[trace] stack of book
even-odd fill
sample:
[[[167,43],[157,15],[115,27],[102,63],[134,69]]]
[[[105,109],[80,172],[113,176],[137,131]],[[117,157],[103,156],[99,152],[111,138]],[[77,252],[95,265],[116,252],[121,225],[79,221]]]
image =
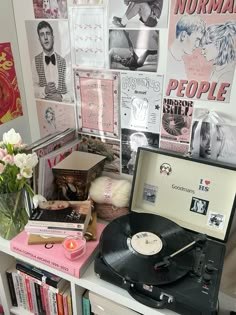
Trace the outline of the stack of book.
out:
[[[84,236],[91,218],[91,213],[92,203],[90,200],[80,201],[63,201],[58,200],[54,201],[49,201],[40,203],[38,208],[33,211],[25,227],[25,230],[28,234],[31,240],[35,239],[35,236],[42,236],[45,238],[50,237],[54,237],[56,242],[56,238],[61,241],[61,238],[65,238],[67,236]]]
[[[10,247],[11,251],[15,252],[21,255],[40,262],[53,268],[76,277],[80,278],[84,273],[97,254],[98,250],[99,240],[105,225],[97,222],[96,229],[96,240],[92,240],[86,243],[86,250],[85,254],[78,259],[73,261],[69,260],[65,255],[65,251],[62,245],[57,243],[50,242],[46,244],[48,245],[42,244],[28,245],[28,233],[24,230],[16,236],[10,241]]]
[[[13,306],[20,307],[31,312],[30,313],[44,315],[42,314],[59,315],[61,314],[68,315],[72,314],[72,305],[70,283],[66,280],[49,272],[43,270],[21,261],[18,261],[6,270],[6,274],[8,283],[11,300]],[[22,309],[22,315],[24,312]]]

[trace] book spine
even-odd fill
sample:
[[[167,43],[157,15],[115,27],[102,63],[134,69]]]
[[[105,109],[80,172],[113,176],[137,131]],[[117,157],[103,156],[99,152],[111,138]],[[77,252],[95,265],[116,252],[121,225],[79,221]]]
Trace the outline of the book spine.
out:
[[[63,293],[63,301],[64,315],[69,315],[68,304],[67,298],[67,294],[65,293]]]
[[[64,315],[63,301],[63,297],[61,293],[57,293],[56,296],[57,305],[57,309],[58,315]]]
[[[30,280],[30,286],[32,298],[33,306],[33,311],[34,315],[38,315],[38,309],[36,297],[34,282],[30,279],[29,282]]]
[[[34,283],[35,290],[37,303],[38,309],[38,311],[39,315],[43,315],[44,314],[42,304],[40,289],[40,285],[36,283]]]
[[[68,261],[68,264],[64,265],[62,265],[58,263],[58,259],[53,257],[54,256],[49,257],[49,256],[43,253],[42,252],[40,257],[34,255],[29,251],[29,247],[26,245],[22,244],[21,249],[17,244],[16,247],[12,241],[10,243],[10,249],[14,252],[18,253],[26,257],[32,258],[33,255],[34,257],[33,259],[42,263],[42,262],[46,265],[53,267],[53,268],[74,276],[79,277],[80,273],[79,270],[75,269]],[[17,267],[16,267],[17,269],[19,268]]]
[[[50,315],[50,308],[49,304],[48,291],[50,289],[43,287],[43,292],[44,296],[45,306],[46,315]]]
[[[77,223],[67,222],[49,221],[45,221],[33,220],[29,219],[28,222],[30,225],[39,227],[56,228],[60,228],[77,229],[78,231],[82,231],[85,227],[84,223]]]
[[[72,305],[72,301],[71,290],[67,297],[68,305],[68,311],[69,315],[73,315]]]
[[[83,295],[82,299],[83,315],[89,315],[91,314],[90,307],[90,301],[88,297],[89,296]]]
[[[28,297],[27,298],[26,288],[25,281],[24,277],[20,276],[19,276],[20,292],[21,297],[22,301],[22,307],[27,310],[29,310]]]
[[[40,292],[42,304],[43,313],[46,314],[46,307],[44,293],[44,289],[42,285],[40,285]]]
[[[18,306],[16,296],[16,294],[13,281],[12,272],[8,271],[6,271],[6,275],[9,289],[12,305],[12,306],[16,306],[16,307]]]
[[[53,288],[55,287],[50,286],[42,281],[41,281],[36,278],[32,276],[27,274],[24,272],[20,270],[17,270],[18,274],[25,276],[27,278],[33,282],[38,284],[42,286],[42,287],[50,290],[56,293],[60,292],[59,291],[59,289],[57,288]]]
[[[30,284],[30,280],[28,278],[24,277],[26,286],[28,300],[30,313],[31,312],[33,312],[33,304],[31,291]]]
[[[56,294],[57,293],[54,293],[50,291],[48,291],[49,302],[50,312],[51,315],[58,315],[57,312]]]
[[[31,266],[26,266],[22,264],[18,263],[16,265],[16,269],[22,271],[22,272],[31,276],[37,279],[43,283],[47,284],[53,287],[57,288],[57,286],[58,282],[54,280],[48,276],[48,277],[44,275],[44,274],[37,270],[30,267]]]
[[[16,296],[17,301],[17,305],[20,307],[23,307],[23,305],[20,293],[19,275],[15,272],[12,273],[13,280]]]
[[[25,226],[25,231],[32,234],[41,235],[41,234],[51,236],[64,236],[71,235],[80,237],[83,236],[83,231],[76,229],[71,228],[71,229],[68,228],[56,229],[48,227],[36,226]]]

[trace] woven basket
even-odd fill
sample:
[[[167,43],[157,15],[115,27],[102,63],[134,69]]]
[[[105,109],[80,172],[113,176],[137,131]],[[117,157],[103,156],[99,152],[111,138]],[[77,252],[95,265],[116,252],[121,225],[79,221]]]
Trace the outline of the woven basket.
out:
[[[95,203],[95,209],[97,213],[97,217],[107,221],[111,221],[116,218],[126,214],[129,212],[128,207],[115,207],[115,206],[111,204],[107,204],[103,203],[101,204]]]

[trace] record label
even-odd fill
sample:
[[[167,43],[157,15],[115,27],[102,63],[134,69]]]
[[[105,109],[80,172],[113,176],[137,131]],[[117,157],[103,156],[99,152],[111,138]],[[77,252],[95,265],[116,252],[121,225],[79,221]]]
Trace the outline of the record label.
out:
[[[160,252],[163,246],[162,241],[156,234],[149,232],[141,232],[134,234],[131,239],[129,237],[127,241],[136,252],[140,254],[149,256],[154,255]]]

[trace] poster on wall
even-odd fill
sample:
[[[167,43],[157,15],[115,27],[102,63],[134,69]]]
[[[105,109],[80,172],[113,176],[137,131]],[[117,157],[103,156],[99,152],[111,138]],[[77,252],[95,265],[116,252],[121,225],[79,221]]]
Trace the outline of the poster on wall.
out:
[[[144,28],[148,27],[153,28],[160,28],[167,27],[168,9],[168,1],[163,0],[145,1],[139,1],[131,0],[129,1],[119,0],[117,1],[109,1],[108,8],[108,12],[109,28],[125,27],[130,28]]]
[[[191,128],[194,101],[165,98],[163,99],[162,116],[160,140],[166,140],[178,143],[182,143],[189,144],[190,140]]]
[[[194,120],[192,124],[192,128],[190,150],[191,156],[214,160],[229,163],[236,164],[236,126],[227,124],[224,120],[224,116],[220,116],[218,112],[214,111],[210,111],[205,108],[198,109],[194,111]]]
[[[74,94],[72,77],[71,56],[70,39],[68,35],[69,33],[69,25],[67,20],[60,20],[29,20],[25,21],[28,42],[29,54],[31,61],[32,76],[35,98],[67,103],[74,103]]]
[[[121,128],[125,127],[129,129],[133,129],[159,133],[160,127],[160,115],[162,103],[163,76],[151,73],[131,72],[121,72],[121,105],[120,103],[121,111]]]
[[[121,128],[121,141],[122,145],[121,149],[122,153],[122,173],[132,175],[134,174],[134,171],[136,159],[138,148],[140,146],[151,146],[155,148],[158,148],[159,144],[159,134],[154,133],[150,132],[138,131],[125,128]]]
[[[71,33],[72,55],[72,62],[77,66],[87,68],[105,68],[105,45],[106,41],[105,39],[104,22],[105,24],[104,15],[104,7],[95,7],[83,6],[81,7],[76,7],[72,8],[71,19]]]
[[[54,132],[66,130],[68,128],[76,128],[75,113],[75,106],[70,104],[64,103],[50,102],[42,100],[36,100],[37,113],[38,117],[38,121],[40,132],[40,136],[43,137]]]
[[[80,131],[108,137],[119,137],[119,79],[120,81],[119,72],[103,71],[81,70],[77,69],[74,71],[76,95],[78,111],[77,115],[78,117],[78,127]]]
[[[166,90],[166,96],[173,97],[222,102],[229,103],[233,79],[235,70],[236,38],[236,19],[234,1],[221,0],[216,1],[186,0],[182,1],[178,0],[171,0],[169,31],[167,63]]]
[[[124,70],[139,71],[156,72],[158,63],[159,51],[159,31],[153,30],[119,30],[109,30],[109,65],[110,69]]]
[[[18,86],[13,57],[10,43],[0,43],[0,124],[3,124],[18,117],[23,115],[22,106],[20,95],[20,92]]]
[[[35,18],[40,18],[55,19],[60,18],[65,19],[68,17],[67,6],[67,0],[33,0],[33,2],[34,14]]]
[[[96,136],[80,133],[79,132],[78,137],[80,140],[78,148],[78,151],[80,151],[92,153],[102,155],[106,157],[104,168],[105,173],[106,172],[113,173],[120,173],[120,140],[113,139]]]

